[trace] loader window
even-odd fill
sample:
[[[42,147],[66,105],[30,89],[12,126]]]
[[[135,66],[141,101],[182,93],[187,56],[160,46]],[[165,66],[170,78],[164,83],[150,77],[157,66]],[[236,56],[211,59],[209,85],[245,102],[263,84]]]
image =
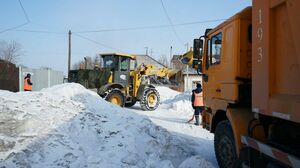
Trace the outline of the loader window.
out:
[[[134,59],[130,59],[130,70],[135,70],[137,67],[137,61]]]
[[[106,56],[104,57],[103,58],[104,64],[104,68],[108,68],[112,70],[112,71],[116,70],[117,64],[118,64],[116,58],[117,57],[111,56]]]
[[[122,70],[120,71],[128,71],[129,69],[129,58],[125,57],[121,57],[121,64],[119,65],[121,65],[120,69]]]

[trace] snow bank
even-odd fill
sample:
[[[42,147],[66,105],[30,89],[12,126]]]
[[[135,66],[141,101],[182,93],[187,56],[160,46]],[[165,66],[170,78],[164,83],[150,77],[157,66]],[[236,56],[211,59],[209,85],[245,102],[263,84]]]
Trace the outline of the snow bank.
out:
[[[180,113],[179,116],[192,116],[194,111],[191,104],[191,93],[189,92],[184,92],[182,93],[178,93],[177,95],[173,95],[173,97],[169,99],[165,99],[163,102],[163,104],[162,108],[164,108],[168,109],[172,111],[176,111]]]
[[[157,110],[150,112],[145,112],[138,110],[138,106],[131,108],[137,113],[147,116],[156,124],[166,129],[174,135],[176,135],[176,141],[180,142],[185,150],[189,153],[189,157],[185,158],[184,162],[180,163],[180,167],[217,167],[217,162],[215,158],[214,147],[213,143],[214,135],[200,126],[195,126],[193,120],[191,123],[187,123],[188,119],[189,121],[193,115],[194,111],[191,105],[191,92],[184,92],[182,93],[173,91],[166,87],[159,87],[158,90],[161,95],[167,95],[160,105]],[[170,94],[167,93],[170,92]]]
[[[169,168],[183,166],[191,159],[191,149],[183,147],[186,141],[169,132],[165,129],[152,123],[148,118],[134,113],[127,109],[118,107],[103,100],[95,93],[86,89],[80,85],[76,84],[62,84],[37,92],[25,92],[13,93],[5,91],[0,91],[0,166],[9,167],[122,167],[165,167]]]
[[[159,87],[156,87],[159,93],[160,93],[161,99],[162,108],[167,109],[169,109],[169,111],[175,111],[180,112],[180,116],[192,116],[193,112],[193,109],[191,105],[191,92],[178,92],[171,89],[167,87],[161,86],[157,86]]]
[[[163,102],[168,99],[172,99],[177,95],[181,93],[179,92],[178,92],[167,87],[161,86],[157,86],[156,88],[158,91],[160,95],[160,101]]]

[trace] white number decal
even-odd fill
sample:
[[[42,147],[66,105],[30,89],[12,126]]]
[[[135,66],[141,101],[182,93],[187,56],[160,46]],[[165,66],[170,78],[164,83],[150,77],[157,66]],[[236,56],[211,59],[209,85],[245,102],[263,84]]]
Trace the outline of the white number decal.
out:
[[[259,42],[261,42],[263,38],[263,31],[262,27],[259,27],[257,30],[257,36],[259,40]]]
[[[262,12],[260,8],[259,11],[259,24],[262,24]]]
[[[262,47],[258,47],[257,52],[258,50],[258,57],[257,61],[260,62],[261,62],[263,58],[263,53],[262,55],[263,51]]]

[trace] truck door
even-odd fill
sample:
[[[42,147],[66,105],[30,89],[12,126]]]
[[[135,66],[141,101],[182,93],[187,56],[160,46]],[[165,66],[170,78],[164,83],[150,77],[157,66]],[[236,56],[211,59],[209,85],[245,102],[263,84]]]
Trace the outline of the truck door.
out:
[[[217,98],[220,98],[221,92],[220,84],[222,76],[226,76],[226,72],[222,71],[221,60],[222,62],[221,48],[222,50],[222,32],[220,32],[213,35],[212,35],[206,39],[206,53],[204,57],[205,57],[205,65],[204,72],[207,76],[207,80],[204,79],[203,82],[204,93],[207,99],[206,100],[206,104],[212,107],[213,102],[211,102]]]

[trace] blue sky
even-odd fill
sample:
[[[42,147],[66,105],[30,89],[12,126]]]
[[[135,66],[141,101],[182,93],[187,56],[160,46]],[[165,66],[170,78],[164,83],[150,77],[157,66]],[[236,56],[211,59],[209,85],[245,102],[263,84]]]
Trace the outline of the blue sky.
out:
[[[181,54],[185,52],[188,44],[191,48],[193,39],[203,35],[206,28],[211,28],[221,23],[221,21],[192,24],[170,27],[151,28],[135,30],[96,32],[84,33],[85,31],[96,30],[107,30],[137,27],[144,27],[164,25],[171,25],[164,11],[160,0],[51,0],[21,0],[30,22],[24,26],[14,30],[0,33],[0,40],[4,40],[9,41],[14,40],[21,44],[23,53],[20,58],[19,63],[32,68],[49,67],[53,69],[63,71],[66,75],[67,67],[68,38],[67,33],[69,29],[76,34],[72,34],[72,64],[86,56],[94,56],[98,53],[116,52],[120,52],[136,54],[145,54],[146,47],[153,50],[152,55],[155,59],[162,55],[170,55],[170,45],[173,49],[173,54]],[[171,20],[174,25],[185,23],[198,22],[210,20],[226,19],[233,15],[244,8],[251,5],[251,0],[211,0],[207,1],[193,0],[163,0],[164,6]],[[27,22],[26,18],[18,0],[0,0],[0,32],[6,29],[20,25]],[[24,32],[28,30],[43,31],[48,33]],[[89,41],[81,37],[85,37],[94,41]]]

